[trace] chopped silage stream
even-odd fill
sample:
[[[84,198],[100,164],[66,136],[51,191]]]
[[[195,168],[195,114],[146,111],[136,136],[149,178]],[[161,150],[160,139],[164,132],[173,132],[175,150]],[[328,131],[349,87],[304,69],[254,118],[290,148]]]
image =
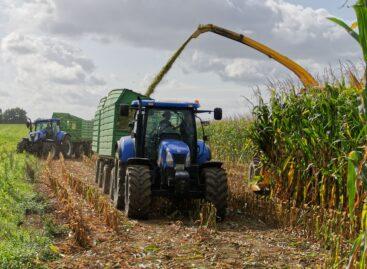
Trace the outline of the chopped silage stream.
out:
[[[225,221],[217,224],[217,229],[208,229],[199,226],[197,221],[193,220],[183,214],[162,215],[155,213],[153,218],[147,221],[133,221],[123,218],[120,232],[116,232],[107,226],[103,219],[94,208],[75,193],[69,192],[77,203],[87,230],[86,232],[89,243],[88,247],[82,248],[75,242],[73,232],[57,239],[55,243],[60,253],[60,259],[47,264],[52,268],[261,268],[308,267],[313,268],[317,265],[322,264],[325,256],[317,244],[307,241],[298,233],[289,229],[276,229],[254,218],[250,218],[238,209],[230,213]],[[93,186],[94,168],[91,163],[79,161],[67,161],[65,163],[68,171],[71,175]],[[56,222],[69,226],[71,221],[65,213],[65,205],[60,201],[53,199]],[[61,177],[61,161],[52,161],[50,165],[52,175]],[[53,197],[51,191],[43,189],[49,196]]]

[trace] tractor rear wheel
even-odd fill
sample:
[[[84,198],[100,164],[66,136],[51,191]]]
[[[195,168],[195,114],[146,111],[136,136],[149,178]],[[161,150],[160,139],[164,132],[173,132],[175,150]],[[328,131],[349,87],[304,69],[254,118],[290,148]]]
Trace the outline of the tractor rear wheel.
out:
[[[144,165],[133,165],[127,167],[126,171],[125,186],[125,211],[128,218],[139,219],[146,219],[149,215],[151,200],[151,176],[149,167]]]
[[[103,175],[102,190],[104,194],[109,194],[110,183],[111,175],[111,166],[110,164],[106,164],[104,167],[103,171]]]
[[[110,194],[111,198],[116,209],[123,210],[125,205],[125,179],[126,171],[125,167],[118,167],[117,171],[112,171],[114,172],[113,177],[114,175],[113,185],[113,187],[111,183],[111,187]],[[115,166],[113,170],[117,168]],[[111,175],[112,177],[112,173],[111,171]],[[112,183],[112,179],[111,177],[111,181]]]
[[[208,168],[204,168],[202,173],[205,180],[205,188],[206,192],[205,196],[206,200],[212,203],[216,207],[217,213],[217,217],[223,220],[225,216],[227,207],[228,189],[227,176],[223,168],[215,167],[210,167]]]
[[[56,144],[54,143],[44,143],[42,146],[42,155],[44,158],[48,158],[49,155],[51,159],[56,159],[58,157],[58,153]]]
[[[62,152],[65,158],[71,158],[73,153],[72,143],[69,136],[67,136],[62,140],[61,144],[62,150]]]

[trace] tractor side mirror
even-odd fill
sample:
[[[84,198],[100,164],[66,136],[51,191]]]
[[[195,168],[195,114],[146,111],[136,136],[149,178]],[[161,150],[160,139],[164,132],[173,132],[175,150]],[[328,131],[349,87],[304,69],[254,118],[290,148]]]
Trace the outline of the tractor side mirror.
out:
[[[214,111],[214,119],[217,120],[221,120],[222,118],[222,109],[220,108],[215,108]]]
[[[32,121],[28,118],[25,124],[26,124],[27,128],[32,132],[33,131],[32,128],[33,130]]]
[[[129,107],[130,109],[129,105],[123,104],[120,105],[120,109],[119,113],[120,111],[120,116],[129,116]]]

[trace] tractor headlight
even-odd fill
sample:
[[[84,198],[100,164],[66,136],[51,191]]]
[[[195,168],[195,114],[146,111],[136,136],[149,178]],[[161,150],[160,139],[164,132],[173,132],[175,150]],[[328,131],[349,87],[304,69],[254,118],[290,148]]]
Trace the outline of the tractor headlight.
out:
[[[191,157],[189,152],[186,157],[185,164],[186,167],[189,167],[191,164]]]
[[[173,167],[174,166],[174,162],[172,154],[168,151],[166,151],[166,160],[167,166]]]

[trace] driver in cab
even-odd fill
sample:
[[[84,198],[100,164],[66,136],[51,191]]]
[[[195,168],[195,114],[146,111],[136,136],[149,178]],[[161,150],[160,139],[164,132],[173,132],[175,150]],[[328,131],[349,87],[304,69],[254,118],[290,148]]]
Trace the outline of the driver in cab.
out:
[[[165,111],[162,116],[163,116],[163,120],[160,121],[159,125],[159,129],[161,132],[168,129],[174,129],[174,127],[171,122],[170,120],[171,118],[171,112],[169,111]]]

